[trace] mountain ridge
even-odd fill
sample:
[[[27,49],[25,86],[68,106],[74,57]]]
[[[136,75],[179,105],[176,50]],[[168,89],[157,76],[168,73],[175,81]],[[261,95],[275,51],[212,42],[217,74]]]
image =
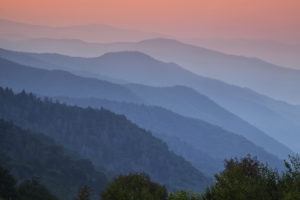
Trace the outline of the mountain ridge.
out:
[[[132,172],[144,172],[150,175],[154,180],[159,182],[174,190],[179,189],[191,189],[197,191],[202,190],[212,181],[181,157],[169,151],[167,145],[160,140],[152,136],[151,132],[146,131],[126,119],[125,115],[118,115],[105,109],[97,110],[90,108],[81,108],[77,106],[69,106],[46,99],[37,98],[32,94],[27,94],[24,91],[15,95],[12,90],[0,88],[0,117],[6,120],[11,120],[16,124],[24,128],[28,128],[34,131],[41,131],[48,136],[54,139],[57,143],[62,145],[67,148],[77,152],[84,158],[90,159],[96,167],[103,167],[111,177],[121,174],[126,174]]]

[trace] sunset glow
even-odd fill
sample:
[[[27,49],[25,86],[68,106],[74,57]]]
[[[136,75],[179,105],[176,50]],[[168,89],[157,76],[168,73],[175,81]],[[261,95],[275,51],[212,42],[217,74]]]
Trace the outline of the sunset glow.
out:
[[[172,0],[150,0],[75,0],[28,0],[24,1],[16,0],[0,0],[0,18],[4,18],[28,23],[48,25],[67,25],[99,23],[134,29],[159,32],[179,37],[220,37],[263,38],[285,41],[291,41],[299,38],[300,32],[300,1],[296,0],[254,0],[250,1],[242,0]]]

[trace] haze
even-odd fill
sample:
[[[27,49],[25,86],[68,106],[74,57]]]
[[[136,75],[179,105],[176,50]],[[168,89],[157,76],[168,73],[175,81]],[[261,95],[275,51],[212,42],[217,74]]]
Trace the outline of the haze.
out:
[[[240,38],[269,39],[291,43],[297,43],[300,38],[300,1],[296,0],[254,0],[250,1],[242,0],[213,0],[209,1],[199,0],[178,0],[168,1],[154,0],[150,1],[140,0],[78,0],[74,1],[68,0],[28,0],[24,1],[14,0],[1,0],[0,14],[0,18],[9,19],[29,23],[55,26],[81,24],[107,24],[126,28],[158,32],[181,38]]]

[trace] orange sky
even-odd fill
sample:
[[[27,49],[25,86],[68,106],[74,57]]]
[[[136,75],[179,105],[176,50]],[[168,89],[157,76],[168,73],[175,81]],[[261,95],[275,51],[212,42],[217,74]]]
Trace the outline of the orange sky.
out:
[[[300,0],[0,0],[0,17],[3,18],[38,24],[57,25],[64,25],[94,23],[101,23],[143,30],[160,32],[175,35],[181,37],[242,37],[265,38],[281,40],[296,40],[300,43]]]

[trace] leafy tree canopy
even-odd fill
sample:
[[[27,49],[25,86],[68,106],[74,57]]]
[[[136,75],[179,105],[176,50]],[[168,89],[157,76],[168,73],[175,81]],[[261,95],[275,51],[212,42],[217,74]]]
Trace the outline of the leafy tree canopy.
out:
[[[147,175],[143,174],[130,174],[126,176],[120,176],[115,179],[112,183],[108,185],[107,189],[102,193],[102,200],[166,200],[167,198],[167,191],[165,187],[151,181],[149,177]]]
[[[207,190],[202,199],[209,200],[251,200],[258,199],[271,200],[275,200],[279,198],[280,192],[278,184],[279,176],[277,172],[272,170],[265,165],[249,155],[241,159],[232,159],[225,161],[225,167],[224,171],[216,175],[216,182],[214,186]]]
[[[199,194],[191,193],[193,192],[181,191],[176,191],[178,192],[171,193],[168,198],[168,200],[201,200],[201,196]]]

